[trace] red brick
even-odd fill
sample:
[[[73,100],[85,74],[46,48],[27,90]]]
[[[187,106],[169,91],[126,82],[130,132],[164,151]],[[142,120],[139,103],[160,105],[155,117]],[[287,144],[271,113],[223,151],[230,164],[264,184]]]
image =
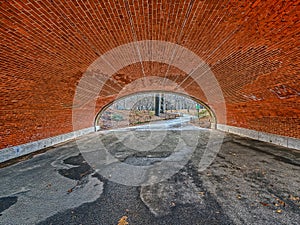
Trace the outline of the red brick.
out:
[[[300,87],[300,72],[299,0],[286,1],[282,0],[250,1],[226,0],[198,1],[170,0],[172,1],[153,0],[127,1],[120,0],[112,1],[59,0],[43,1],[30,0],[26,1],[0,1],[0,63],[1,67],[0,74],[0,149],[37,140],[72,131],[72,113],[71,108],[76,86],[85,70],[101,55],[116,47],[130,42],[144,40],[158,40],[176,43],[192,51],[209,65],[221,87],[226,101],[227,117],[227,124],[276,134],[300,138],[300,103],[299,99]],[[130,65],[117,72],[112,79],[108,80],[97,101],[97,111],[115,99],[121,88],[143,76],[142,65],[145,70],[145,75],[165,76],[168,66],[170,70],[166,77],[176,82],[190,95],[206,102],[205,95],[193,79],[177,68],[156,62],[144,62]],[[83,123],[82,128],[94,125],[89,122]],[[218,110],[219,105],[214,105],[214,109],[219,117]],[[222,124],[226,121],[219,119]]]

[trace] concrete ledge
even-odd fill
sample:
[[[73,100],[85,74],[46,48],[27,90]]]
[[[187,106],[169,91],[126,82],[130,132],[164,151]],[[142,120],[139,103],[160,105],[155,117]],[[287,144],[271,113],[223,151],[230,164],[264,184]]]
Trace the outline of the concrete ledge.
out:
[[[37,141],[24,144],[12,147],[6,148],[0,150],[0,163],[7,161],[11,159],[19,157],[51,146],[70,140],[83,135],[86,134],[91,133],[95,131],[95,127],[92,127],[88,128],[60,135],[44,139]]]
[[[251,138],[253,139],[271,143],[282,146],[295,149],[300,150],[300,139],[292,138],[290,137],[277,135],[258,131],[248,129],[225,125],[223,124],[217,124],[217,129],[223,131],[224,131],[242,136]]]

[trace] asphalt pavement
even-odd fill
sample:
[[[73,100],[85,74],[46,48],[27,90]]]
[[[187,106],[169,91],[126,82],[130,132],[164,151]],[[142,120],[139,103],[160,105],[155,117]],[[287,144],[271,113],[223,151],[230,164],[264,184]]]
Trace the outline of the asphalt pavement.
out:
[[[214,130],[200,128],[189,124],[189,117],[184,117],[179,119],[108,131],[102,131],[85,136],[73,141],[52,147],[48,151],[21,162],[0,169],[0,225],[27,225],[31,224],[48,225],[78,224],[87,225],[114,225],[121,224],[146,225],[237,224],[260,224],[269,225],[280,224],[295,225],[300,224],[300,151],[277,146]]]

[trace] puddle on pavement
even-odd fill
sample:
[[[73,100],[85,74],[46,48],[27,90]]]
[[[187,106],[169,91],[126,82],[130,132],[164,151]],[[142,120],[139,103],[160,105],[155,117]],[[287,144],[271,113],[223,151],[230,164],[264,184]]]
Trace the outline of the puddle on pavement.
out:
[[[88,164],[84,159],[80,153],[79,155],[70,157],[62,161],[66,164],[77,166],[67,169],[59,169],[58,172],[61,175],[68,178],[75,180],[80,180],[85,176],[90,174],[94,172],[94,171]]]
[[[4,211],[9,208],[16,203],[17,203],[18,199],[19,198],[15,196],[11,196],[9,197],[4,197],[0,198],[0,215],[1,217],[1,213]]]

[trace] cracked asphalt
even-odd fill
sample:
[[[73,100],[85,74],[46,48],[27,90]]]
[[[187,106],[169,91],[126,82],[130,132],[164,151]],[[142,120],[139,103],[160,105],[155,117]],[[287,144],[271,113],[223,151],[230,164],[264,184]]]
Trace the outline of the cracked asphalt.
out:
[[[147,125],[111,131],[98,132],[64,144],[56,146],[43,153],[21,162],[0,169],[0,225],[25,225],[29,224],[50,225],[71,224],[94,225],[117,225],[122,216],[127,216],[127,222],[134,225],[145,224],[157,225],[226,224],[260,224],[269,225],[280,224],[295,225],[300,224],[300,152],[295,150],[253,140],[235,135],[223,133],[219,131],[197,128],[181,120],[179,127],[177,121],[170,121],[168,126],[160,126],[159,122],[151,126]]]

